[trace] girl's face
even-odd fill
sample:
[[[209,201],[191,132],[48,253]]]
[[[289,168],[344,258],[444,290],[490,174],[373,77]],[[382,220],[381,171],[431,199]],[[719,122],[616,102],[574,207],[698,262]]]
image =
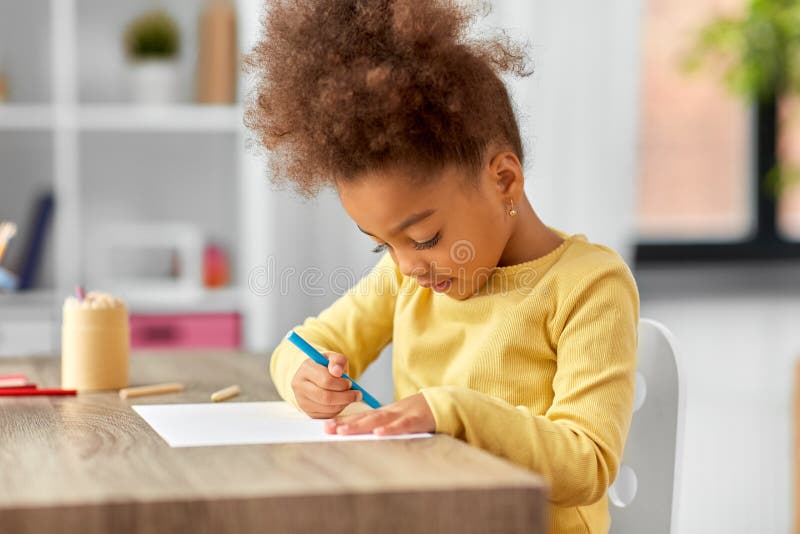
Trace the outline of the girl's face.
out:
[[[492,177],[491,167],[483,168],[479,183],[474,185],[466,182],[463,172],[455,167],[448,167],[424,186],[414,185],[402,171],[383,171],[366,174],[351,182],[338,184],[338,193],[345,210],[361,230],[376,242],[375,253],[389,252],[403,275],[414,277],[419,284],[459,300],[467,299],[483,287],[492,271],[497,265],[511,234],[513,221],[508,214],[508,192],[504,190],[502,181]]]

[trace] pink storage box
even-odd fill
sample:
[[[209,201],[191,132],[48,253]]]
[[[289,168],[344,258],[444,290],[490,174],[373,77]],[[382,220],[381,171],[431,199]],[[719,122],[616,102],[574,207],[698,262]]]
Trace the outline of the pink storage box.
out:
[[[240,349],[240,329],[241,321],[238,313],[213,313],[211,314],[151,315],[140,315],[134,314],[130,316],[131,338],[131,349],[169,348],[182,349],[208,349],[215,348]]]

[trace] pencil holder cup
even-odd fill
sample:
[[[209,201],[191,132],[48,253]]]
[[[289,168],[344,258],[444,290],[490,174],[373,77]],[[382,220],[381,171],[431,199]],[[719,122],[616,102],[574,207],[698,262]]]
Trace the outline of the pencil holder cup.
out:
[[[61,379],[63,388],[81,391],[91,391],[117,389],[128,386],[129,372],[130,331],[127,309],[122,301],[106,294],[90,292],[82,301],[70,296],[66,301],[63,308],[62,331]]]

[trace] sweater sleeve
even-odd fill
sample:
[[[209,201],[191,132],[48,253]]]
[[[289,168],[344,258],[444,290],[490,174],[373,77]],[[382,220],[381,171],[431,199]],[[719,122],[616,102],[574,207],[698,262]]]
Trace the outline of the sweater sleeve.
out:
[[[372,269],[355,285],[315,317],[308,317],[301,325],[294,328],[297,333],[320,351],[331,351],[340,353],[348,357],[350,377],[357,379],[392,339],[395,304],[402,277],[390,255],[386,253]],[[298,406],[290,383],[300,366],[308,357],[284,337],[273,352],[270,361],[270,374],[275,387],[282,398],[296,406]]]
[[[436,431],[446,433],[533,470],[544,477],[550,484],[550,501],[559,506],[579,506],[591,504],[601,498],[616,476],[632,415],[638,333],[639,299],[635,283],[627,266],[623,263],[598,269],[576,285],[556,312],[554,328],[561,333],[557,338],[557,368],[553,381],[554,400],[545,414],[534,414],[528,406],[514,406],[502,399],[461,386],[430,387],[422,390],[436,420]]]

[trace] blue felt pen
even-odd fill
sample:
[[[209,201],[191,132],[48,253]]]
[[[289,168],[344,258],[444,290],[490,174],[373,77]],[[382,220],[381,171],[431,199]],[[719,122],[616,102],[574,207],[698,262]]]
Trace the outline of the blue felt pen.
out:
[[[329,362],[327,358],[294,331],[293,330],[288,333],[286,337],[290,341],[314,361],[319,364],[327,368]],[[362,392],[364,402],[373,408],[380,408],[381,404],[377,400],[346,374],[342,373],[342,377],[350,381],[352,388]]]

